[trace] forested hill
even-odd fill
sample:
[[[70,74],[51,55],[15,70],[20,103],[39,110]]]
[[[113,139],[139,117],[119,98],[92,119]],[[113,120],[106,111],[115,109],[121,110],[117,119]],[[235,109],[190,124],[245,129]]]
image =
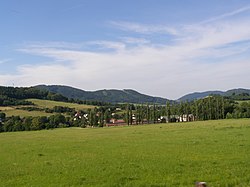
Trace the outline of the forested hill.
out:
[[[53,85],[46,86],[48,85],[39,85],[34,87],[44,89],[51,92],[58,93],[66,97],[75,99],[99,101],[113,103],[152,103],[165,104],[169,100],[168,99],[157,97],[149,96],[130,89],[118,90],[113,89],[109,90],[88,91],[86,91],[71,87],[67,86]]]
[[[60,94],[56,93],[52,93],[46,90],[43,90],[32,87],[8,87],[0,86],[0,106],[20,105],[26,105],[33,104],[25,100],[26,99],[32,98],[41,99],[46,99],[58,101],[68,101],[68,99]]]
[[[196,92],[185,95],[178,99],[178,101],[191,101],[196,99],[200,99],[206,97],[210,95],[221,95],[225,92],[219,91],[207,91],[205,92]]]
[[[197,99],[203,98],[208,96],[211,95],[219,95],[223,96],[228,97],[231,99],[236,100],[249,100],[250,98],[250,89],[244,89],[240,88],[238,89],[232,89],[224,92],[222,91],[212,91],[200,92],[196,92],[185,95],[177,100],[180,101],[191,101]]]

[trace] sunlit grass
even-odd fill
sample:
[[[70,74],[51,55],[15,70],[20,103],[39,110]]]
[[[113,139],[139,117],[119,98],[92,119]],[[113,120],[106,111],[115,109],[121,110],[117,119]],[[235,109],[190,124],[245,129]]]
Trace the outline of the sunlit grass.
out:
[[[92,109],[96,106],[91,105],[87,105],[81,104],[71,103],[55,101],[48,100],[32,99],[26,99],[31,102],[32,102],[39,107],[44,108],[53,108],[55,106],[62,106],[71,108],[75,108],[77,110],[85,110],[89,108]]]
[[[30,116],[34,117],[41,116],[50,116],[56,114],[54,113],[47,113],[43,111],[31,111],[16,109],[14,108],[9,110],[3,111],[1,112],[3,112],[7,115],[5,116],[16,116],[25,117]]]
[[[21,107],[26,107],[24,106],[15,106],[9,107],[11,106],[7,106],[5,107],[0,107],[0,112],[4,112],[6,115],[7,116],[18,116],[22,117],[33,116],[33,117],[40,116],[49,116],[54,114],[52,113],[47,113],[43,111],[30,111],[18,109],[16,108]]]
[[[221,186],[250,186],[250,119],[242,119],[240,120],[224,120],[200,122],[150,125],[139,126],[87,129],[75,128],[48,130],[29,132],[1,133],[0,136],[1,145],[0,150],[0,186],[115,186],[178,186],[193,187],[196,181],[206,181],[210,187]]]
[[[73,103],[61,102],[48,100],[32,99],[27,99],[27,100],[32,102],[36,105],[34,106],[43,109],[48,108],[52,109],[55,106],[61,106],[66,107],[73,108],[77,110],[83,110],[92,109],[96,106],[90,105],[79,104]],[[19,109],[16,108],[25,107],[31,107],[29,106],[9,106],[5,107],[1,106],[0,108],[0,112],[4,112],[7,116],[18,116],[22,117],[33,116],[33,117],[40,116],[48,116],[56,114],[54,113],[47,113],[44,111],[30,111]]]
[[[0,106],[0,111],[1,111],[4,112],[2,111],[13,110],[14,108],[15,107],[6,106]]]

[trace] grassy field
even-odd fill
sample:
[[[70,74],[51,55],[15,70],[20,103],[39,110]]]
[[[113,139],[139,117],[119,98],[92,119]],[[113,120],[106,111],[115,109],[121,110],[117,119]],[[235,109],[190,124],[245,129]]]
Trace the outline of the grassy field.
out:
[[[67,107],[74,108],[77,110],[85,110],[89,108],[92,109],[96,106],[80,104],[61,102],[48,100],[32,99],[27,99],[27,100],[32,102],[39,108],[51,108],[51,109],[55,106],[62,106]],[[39,116],[49,116],[55,114],[53,113],[47,113],[44,111],[31,111],[16,109],[18,107],[26,107],[24,106],[11,106],[13,107],[8,106],[6,107],[0,107],[0,110],[5,113],[6,113],[7,116],[19,116],[23,117],[32,116],[34,117]]]
[[[29,111],[17,109],[14,106],[12,109],[6,110],[2,110],[2,112],[3,112],[8,116],[16,116],[25,117],[30,116],[34,117],[41,116],[50,116],[55,114],[53,113],[47,113],[43,111]]]
[[[34,117],[39,116],[49,116],[54,114],[51,113],[47,113],[43,111],[29,111],[17,109],[16,108],[21,106],[8,106],[6,107],[0,107],[0,111],[5,113],[8,116],[19,116],[23,117],[32,116]]]
[[[39,107],[44,108],[53,108],[55,106],[62,106],[71,108],[75,108],[77,110],[85,110],[89,108],[92,109],[96,106],[90,105],[78,104],[74,103],[70,103],[55,101],[48,100],[32,99],[27,99],[27,100],[32,102]]]
[[[250,186],[250,119],[242,119],[240,120],[224,120],[200,122],[149,125],[139,126],[87,129],[74,128],[26,132],[0,133],[0,186],[99,186],[111,187],[124,186],[148,186],[155,187],[172,186],[193,187],[196,181],[206,181],[210,187],[245,187]]]
[[[12,110],[13,108],[14,107],[6,106],[0,106],[0,110],[3,111]]]

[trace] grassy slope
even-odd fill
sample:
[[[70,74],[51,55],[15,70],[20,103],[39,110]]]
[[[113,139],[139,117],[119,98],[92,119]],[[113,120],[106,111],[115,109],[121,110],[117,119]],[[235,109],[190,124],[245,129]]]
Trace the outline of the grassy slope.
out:
[[[26,99],[29,101],[33,102],[37,107],[42,108],[52,108],[55,106],[62,106],[67,107],[74,108],[77,110],[85,110],[89,108],[91,109],[95,107],[96,106],[88,105],[79,104],[62,102],[46,100],[34,99]],[[5,113],[6,113],[7,116],[19,116],[23,117],[30,116],[36,117],[34,116],[49,116],[54,114],[52,113],[47,113],[43,111],[29,111],[16,109],[16,107],[16,106],[11,107],[0,107],[0,110]],[[21,106],[17,106],[18,107],[20,107]]]
[[[78,110],[84,109],[83,110],[90,108],[94,108],[95,106],[90,105],[78,104],[74,103],[70,103],[55,101],[48,100],[32,99],[27,99],[27,100],[32,102],[36,105],[43,108],[53,108],[55,106],[62,106],[67,107],[74,108]]]
[[[22,106],[8,106],[6,107],[0,107],[1,112],[3,112],[8,116],[18,116],[22,117],[31,116],[35,117],[38,116],[49,116],[54,114],[52,113],[47,113],[43,111],[29,111],[17,109],[15,108],[20,107],[24,107]]]
[[[54,114],[52,113],[47,113],[43,111],[30,111],[15,109],[15,107],[12,108],[14,109],[2,111],[3,112],[8,116],[17,116],[24,117],[31,116],[35,117],[40,116],[50,116]]]
[[[121,127],[97,129],[82,129],[76,128],[49,130],[30,132],[0,133],[0,139],[1,144],[0,151],[0,186],[115,186],[178,186],[193,187],[195,181],[207,181],[210,187],[221,186],[250,186],[250,119],[242,119],[240,120],[225,120],[187,123],[179,124],[165,124],[125,127]]]

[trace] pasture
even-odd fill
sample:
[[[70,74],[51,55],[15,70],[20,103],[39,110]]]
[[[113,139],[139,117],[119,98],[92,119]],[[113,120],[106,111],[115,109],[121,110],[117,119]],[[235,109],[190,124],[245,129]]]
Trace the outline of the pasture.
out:
[[[53,108],[55,106],[61,106],[65,107],[74,108],[77,110],[81,110],[92,109],[96,107],[92,105],[79,104],[75,103],[71,103],[56,101],[49,100],[33,99],[28,99],[26,100],[32,102],[37,106],[43,108]]]
[[[1,107],[0,108],[0,112],[4,112],[6,115],[7,116],[17,116],[24,117],[31,116],[35,117],[40,116],[49,116],[54,114],[52,113],[47,113],[43,111],[30,111],[18,109],[17,108],[21,106],[3,106]],[[20,107],[24,107],[26,106],[22,106]]]
[[[16,109],[16,107],[12,107],[12,109],[4,110],[1,111],[3,112],[7,115],[5,116],[16,116],[25,117],[30,116],[34,117],[41,116],[50,116],[54,114],[52,113],[47,113],[43,111],[28,111],[24,110]]]
[[[34,103],[36,107],[41,108],[49,108],[51,109],[56,106],[61,106],[65,107],[74,108],[77,110],[83,110],[92,109],[96,106],[90,105],[78,104],[74,103],[70,103],[55,101],[48,100],[32,99],[26,99]],[[7,116],[18,116],[22,117],[33,116],[33,117],[40,116],[50,116],[55,114],[53,113],[47,113],[44,111],[30,111],[19,109],[16,108],[23,107],[31,107],[27,105],[28,106],[5,106],[7,107],[2,106],[0,107],[0,111],[4,112]]]
[[[22,132],[0,133],[0,140],[1,144],[0,151],[0,186],[103,186],[107,187],[128,186],[150,186],[158,187],[169,186],[193,187],[196,181],[206,181],[210,187],[216,187],[221,186],[230,187],[236,186],[243,187],[250,186],[250,119],[241,119],[239,120],[224,120],[197,122],[133,126],[85,129],[75,128]]]

